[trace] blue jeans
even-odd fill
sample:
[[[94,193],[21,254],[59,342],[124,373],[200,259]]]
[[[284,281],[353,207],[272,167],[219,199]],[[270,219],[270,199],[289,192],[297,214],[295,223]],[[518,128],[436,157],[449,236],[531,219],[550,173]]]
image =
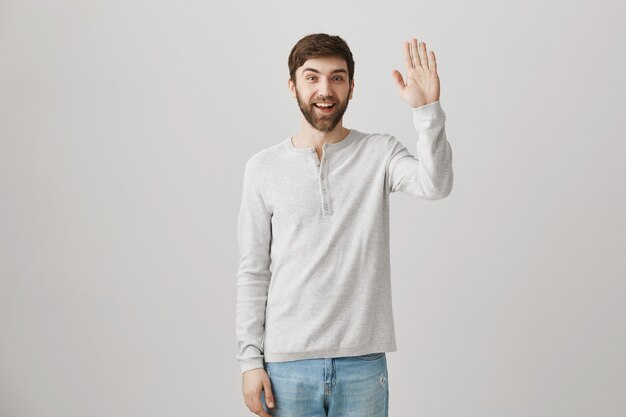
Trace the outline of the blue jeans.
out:
[[[388,417],[388,398],[389,400],[387,361],[385,352],[357,356],[298,360],[285,362],[265,362],[264,367],[269,377],[274,398],[274,408],[267,408],[264,392],[261,393],[261,400],[264,410],[274,417]]]

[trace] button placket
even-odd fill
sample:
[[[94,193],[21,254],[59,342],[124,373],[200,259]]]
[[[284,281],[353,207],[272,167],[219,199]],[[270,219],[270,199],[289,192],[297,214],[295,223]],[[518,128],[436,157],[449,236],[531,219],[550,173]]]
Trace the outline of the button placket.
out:
[[[320,179],[319,177],[321,195],[322,205],[324,215],[328,215],[332,214],[330,202],[330,198],[328,186],[328,156],[329,152],[326,145],[323,145],[323,154],[320,167]]]

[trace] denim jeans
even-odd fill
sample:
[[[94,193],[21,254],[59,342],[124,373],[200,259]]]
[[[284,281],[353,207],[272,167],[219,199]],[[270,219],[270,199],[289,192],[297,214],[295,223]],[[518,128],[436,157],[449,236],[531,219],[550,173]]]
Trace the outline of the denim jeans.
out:
[[[266,412],[275,417],[388,417],[388,398],[389,400],[387,361],[385,352],[356,356],[330,358],[308,359],[284,362],[265,362],[264,367],[269,377],[274,398],[274,408],[267,408],[264,392],[261,393],[261,402]]]

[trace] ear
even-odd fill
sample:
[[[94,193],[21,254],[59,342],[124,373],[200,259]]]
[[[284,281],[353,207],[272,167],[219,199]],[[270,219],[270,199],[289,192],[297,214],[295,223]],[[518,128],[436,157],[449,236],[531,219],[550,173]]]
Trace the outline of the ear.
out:
[[[295,98],[296,98],[295,85],[289,76],[288,81],[288,87],[291,92],[292,97]]]
[[[354,84],[354,79],[352,79],[350,90],[349,100],[351,100],[353,96],[354,87],[355,83]]]

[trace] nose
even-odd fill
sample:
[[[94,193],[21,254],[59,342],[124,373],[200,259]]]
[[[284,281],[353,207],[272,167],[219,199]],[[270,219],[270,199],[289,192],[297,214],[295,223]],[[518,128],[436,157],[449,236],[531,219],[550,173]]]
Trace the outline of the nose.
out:
[[[318,86],[318,92],[320,96],[331,96],[332,94],[330,81],[325,78],[322,78],[319,83]]]

